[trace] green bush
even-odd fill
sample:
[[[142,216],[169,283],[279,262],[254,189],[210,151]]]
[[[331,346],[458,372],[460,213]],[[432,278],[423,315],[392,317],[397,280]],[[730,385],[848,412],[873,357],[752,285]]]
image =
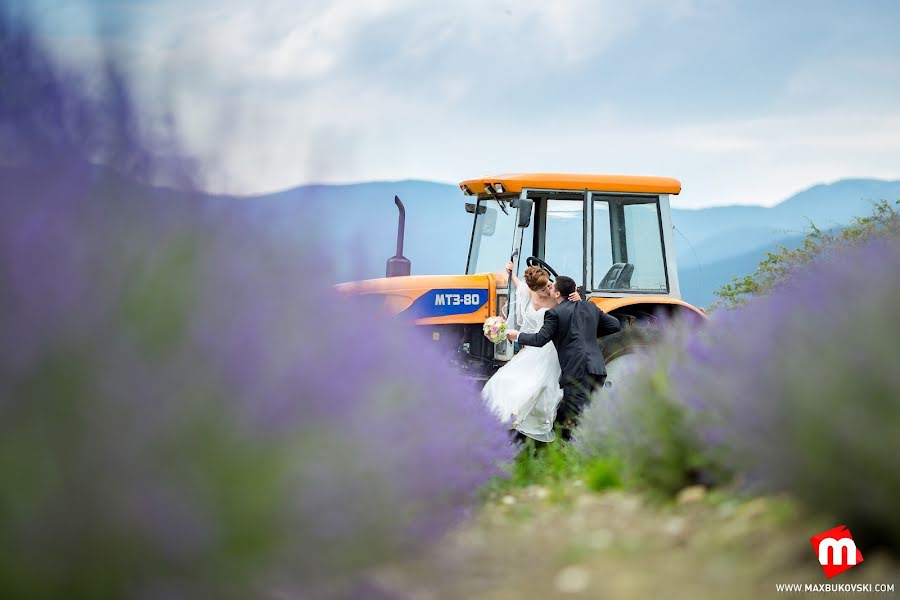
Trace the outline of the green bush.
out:
[[[580,480],[589,488],[595,491],[619,488],[622,484],[622,463],[616,459],[606,456],[588,456],[575,445],[558,443],[548,444],[537,444],[529,440],[522,448],[511,466],[508,478],[495,480],[494,485],[488,488],[488,492],[501,493],[534,485],[549,487],[556,498],[564,497],[567,488],[571,487],[573,481]]]
[[[620,461],[613,457],[597,457],[597,458],[586,460],[584,469],[586,485],[593,491],[601,491],[619,488],[622,486],[622,471],[623,467]]]
[[[679,348],[688,334],[687,324],[672,323],[665,343],[643,355],[644,368],[615,391],[601,390],[595,397],[592,407],[585,412],[577,433],[580,451],[595,464],[614,465],[620,482],[628,487],[667,497],[673,496],[684,487],[699,483],[719,482],[730,479],[730,473],[725,470],[715,455],[708,452],[700,431],[705,418],[703,414],[694,410],[679,397],[670,373],[677,369],[683,356]]]

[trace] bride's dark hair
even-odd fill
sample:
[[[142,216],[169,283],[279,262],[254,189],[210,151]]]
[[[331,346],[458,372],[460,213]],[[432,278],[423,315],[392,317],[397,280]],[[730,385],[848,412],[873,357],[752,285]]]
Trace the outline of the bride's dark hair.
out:
[[[527,267],[524,273],[524,278],[527,286],[533,291],[537,291],[545,287],[549,281],[549,276],[544,270],[537,266]]]

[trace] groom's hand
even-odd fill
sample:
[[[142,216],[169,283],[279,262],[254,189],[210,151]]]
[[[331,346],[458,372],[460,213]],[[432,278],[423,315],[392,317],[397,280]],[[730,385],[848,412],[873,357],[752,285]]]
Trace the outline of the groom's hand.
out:
[[[515,330],[508,330],[507,332],[507,336],[508,340],[513,341],[517,341],[519,335],[519,331]]]

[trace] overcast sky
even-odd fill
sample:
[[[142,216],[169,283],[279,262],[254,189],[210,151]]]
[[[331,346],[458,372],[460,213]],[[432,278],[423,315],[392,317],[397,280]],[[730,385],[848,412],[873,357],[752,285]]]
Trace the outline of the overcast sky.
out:
[[[92,18],[78,0],[31,0],[44,36],[71,61],[86,62],[100,40],[125,60],[149,112],[171,105],[189,147],[205,159],[205,182],[210,190],[251,193],[277,190],[308,182],[347,182],[414,178],[449,182],[498,172],[549,171],[666,175],[682,179],[683,192],[676,204],[693,207],[731,203],[772,204],[809,185],[850,177],[900,178],[900,3],[896,1],[763,1],[661,0],[656,2],[489,0],[432,1],[416,0],[247,1],[223,0],[97,0]]]

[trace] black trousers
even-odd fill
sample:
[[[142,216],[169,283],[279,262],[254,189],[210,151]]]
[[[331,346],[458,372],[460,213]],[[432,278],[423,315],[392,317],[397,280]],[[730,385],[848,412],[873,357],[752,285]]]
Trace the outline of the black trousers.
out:
[[[556,423],[560,425],[563,439],[571,439],[571,431],[577,424],[580,416],[586,406],[590,403],[593,392],[604,384],[605,377],[597,379],[592,376],[587,376],[582,379],[562,383],[563,398],[557,412]]]

